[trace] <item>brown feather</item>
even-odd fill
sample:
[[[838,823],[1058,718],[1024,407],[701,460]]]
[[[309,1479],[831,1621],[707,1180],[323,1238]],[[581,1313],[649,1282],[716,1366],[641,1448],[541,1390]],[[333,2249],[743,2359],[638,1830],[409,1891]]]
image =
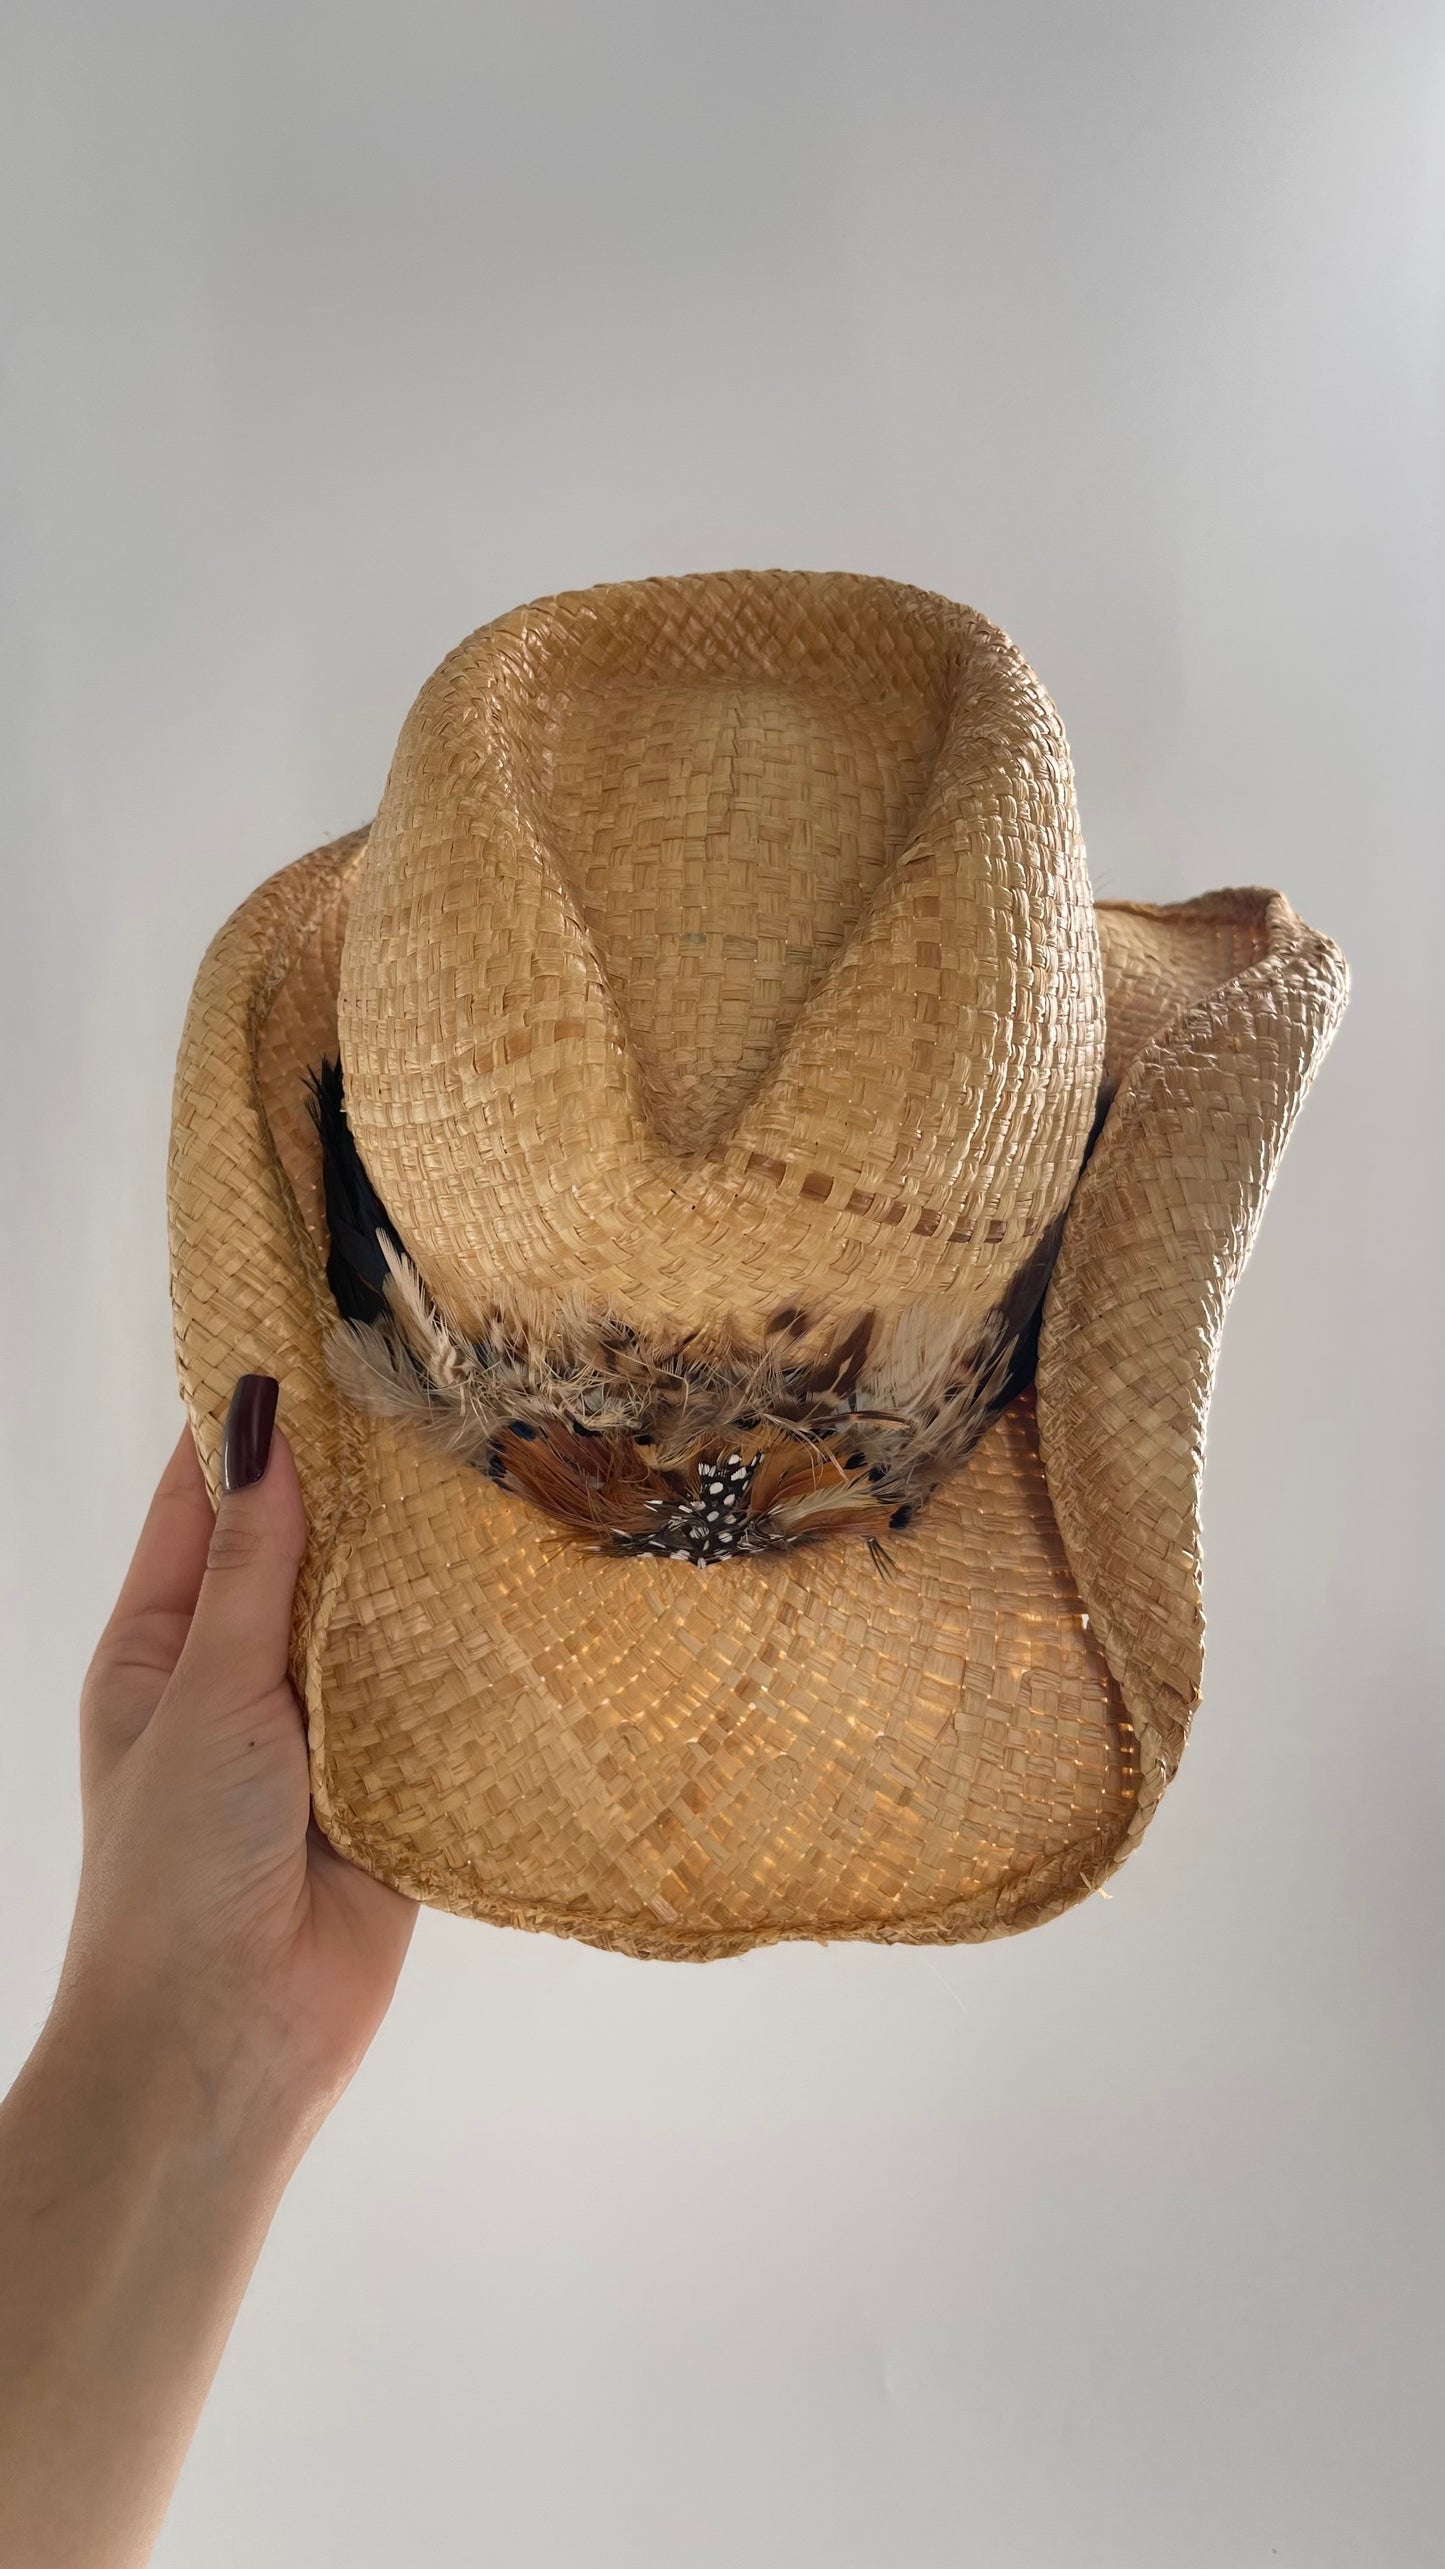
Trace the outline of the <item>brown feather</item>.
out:
[[[944,1302],[828,1316],[792,1304],[775,1313],[760,1344],[726,1314],[714,1328],[651,1344],[615,1313],[592,1311],[576,1297],[509,1296],[470,1339],[429,1291],[411,1259],[386,1238],[386,1316],[336,1329],[327,1346],[333,1376],[349,1401],[371,1415],[410,1423],[446,1452],[499,1480],[589,1547],[707,1561],[790,1548],[840,1533],[863,1532],[880,1570],[892,1566],[877,1529],[903,1529],[940,1481],[961,1467],[1002,1401],[1020,1387],[1025,1330],[1046,1278],[1052,1241],[1029,1260],[1003,1305],[981,1325]]]

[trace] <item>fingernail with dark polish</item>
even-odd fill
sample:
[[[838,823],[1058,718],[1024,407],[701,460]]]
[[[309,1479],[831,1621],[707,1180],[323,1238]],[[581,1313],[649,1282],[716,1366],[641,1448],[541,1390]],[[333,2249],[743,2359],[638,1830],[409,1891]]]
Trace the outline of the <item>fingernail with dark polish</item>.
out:
[[[279,1387],[276,1379],[266,1374],[244,1374],[237,1382],[226,1419],[221,1450],[221,1487],[226,1495],[250,1486],[261,1480],[267,1466],[277,1408]]]

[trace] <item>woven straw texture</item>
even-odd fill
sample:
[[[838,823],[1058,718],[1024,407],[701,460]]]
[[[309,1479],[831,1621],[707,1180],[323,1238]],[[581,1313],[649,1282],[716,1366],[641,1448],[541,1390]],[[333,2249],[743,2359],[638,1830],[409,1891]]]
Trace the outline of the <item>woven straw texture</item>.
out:
[[[235,1375],[274,1371],[312,1522],[294,1637],[320,1825],[353,1860],[434,1904],[642,1954],[705,1958],[786,1936],[956,1941],[1035,1924],[1098,1885],[1135,1840],[1179,1756],[1201,1678],[1197,1485],[1219,1328],[1290,1123],[1345,1003],[1343,960],[1270,892],[1225,892],[1167,910],[1090,903],[1063,730],[1036,679],[994,626],[942,598],[855,576],[762,572],[623,584],[537,602],[471,638],[432,679],[406,725],[376,824],[273,876],[220,932],[200,971],[178,1063],[171,1175],[172,1264],[180,1377],[210,1473]],[[303,1074],[339,1041],[362,1155],[433,1288],[471,1315],[500,1281],[543,1297],[577,1290],[658,1327],[931,1298],[982,1318],[1042,1236],[1063,1222],[1033,1395],[1015,1401],[899,1544],[890,1580],[854,1540],[719,1567],[584,1555],[529,1505],[339,1400],[326,1371],[325,1217]],[[1114,1100],[1080,1181],[1101,1075]]]

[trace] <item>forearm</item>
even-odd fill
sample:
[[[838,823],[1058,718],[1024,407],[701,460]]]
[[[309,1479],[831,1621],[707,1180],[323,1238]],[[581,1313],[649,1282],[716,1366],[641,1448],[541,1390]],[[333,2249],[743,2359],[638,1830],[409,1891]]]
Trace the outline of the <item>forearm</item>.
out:
[[[139,2569],[149,2554],[238,2305],[281,2192],[304,2142],[307,2120],[238,2059],[217,2079],[138,2009],[89,2002],[84,1992],[64,1997],[0,2114],[0,2569]]]

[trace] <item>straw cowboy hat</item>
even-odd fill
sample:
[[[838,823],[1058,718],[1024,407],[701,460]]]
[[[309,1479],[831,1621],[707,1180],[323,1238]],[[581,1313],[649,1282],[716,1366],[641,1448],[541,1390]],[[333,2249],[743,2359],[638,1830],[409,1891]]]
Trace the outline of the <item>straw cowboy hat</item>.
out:
[[[311,1519],[293,1643],[319,1825],[357,1863],[432,1904],[643,1955],[708,1958],[784,1937],[975,1940],[1045,1920],[1098,1885],[1137,1840],[1178,1760],[1201,1684],[1198,1479],[1219,1329],[1289,1127],[1345,1005],[1343,958],[1273,891],[1228,890],[1170,907],[1091,901],[1063,728],[1039,681],[997,627],[944,597],[862,575],[745,571],[609,585],[539,600],[474,633],[428,682],[405,725],[375,823],[273,875],[223,927],[200,969],[178,1061],[170,1189],[175,1328],[183,1390],[211,1476],[231,1385],[243,1370],[275,1373]]]

